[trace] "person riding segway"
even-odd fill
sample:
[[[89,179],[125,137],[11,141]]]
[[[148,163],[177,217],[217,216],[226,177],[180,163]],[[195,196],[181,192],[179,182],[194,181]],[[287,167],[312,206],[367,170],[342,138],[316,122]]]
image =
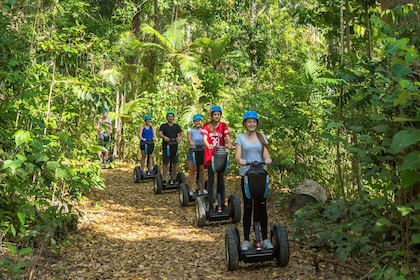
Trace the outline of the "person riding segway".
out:
[[[208,193],[205,189],[204,174],[204,148],[203,137],[201,133],[202,119],[201,114],[195,114],[193,117],[194,126],[187,131],[187,135],[189,146],[187,157],[187,162],[189,170],[188,184],[184,183],[179,183],[179,198],[181,206],[188,206],[189,202],[193,201],[199,196],[204,196]]]
[[[154,129],[151,125],[151,119],[152,119],[150,115],[146,115],[144,118],[145,124],[139,128],[140,147],[141,157],[140,162],[140,166],[135,166],[133,173],[133,178],[135,183],[139,183],[145,180],[154,179],[155,170],[152,168],[153,164],[153,158],[152,158],[154,150],[154,142],[156,139],[156,134]],[[145,167],[145,157],[146,159],[146,171],[144,171]]]
[[[226,230],[225,237],[226,263],[228,270],[233,270],[237,269],[239,265],[239,261],[250,262],[256,262],[269,261],[276,258],[278,266],[286,266],[289,261],[289,246],[287,234],[284,226],[278,222],[273,223],[271,231],[271,240],[268,239],[267,228],[267,220],[266,200],[268,189],[269,178],[264,166],[272,163],[268,148],[268,143],[265,135],[256,131],[259,121],[259,117],[257,113],[253,111],[247,111],[243,117],[243,124],[246,129],[246,133],[238,135],[236,142],[236,152],[235,159],[240,165],[241,185],[244,203],[243,227],[244,233],[244,240],[241,245],[238,229],[233,225]],[[251,216],[254,210],[254,229],[255,235],[254,242],[250,243]]]
[[[228,149],[233,149],[230,137],[230,132],[228,126],[223,122],[221,122],[222,110],[218,105],[211,107],[210,112],[211,120],[203,125],[202,133],[205,147],[204,156],[204,166],[208,170],[207,193],[207,200],[209,207],[206,206],[206,200],[203,196],[196,199],[196,225],[202,228],[207,220],[212,221],[217,221],[231,219],[232,223],[239,222],[241,214],[240,203],[239,199],[235,194],[231,194],[228,199],[228,208],[225,204],[225,192],[224,175],[228,167],[228,153],[226,152],[225,143]],[[215,173],[217,177],[216,197],[214,189]],[[217,201],[217,208],[214,207],[215,197]]]
[[[167,110],[166,115],[167,123],[162,124],[159,129],[158,135],[162,138],[162,154],[163,170],[163,174],[162,174],[158,165],[155,166],[154,192],[158,194],[162,193],[162,190],[167,190],[178,189],[179,183],[186,182],[185,175],[181,172],[177,173],[178,153],[178,146],[181,141],[183,136],[183,132],[181,128],[178,124],[174,123],[174,110]],[[169,170],[167,169],[169,164]],[[167,176],[169,171],[169,177]]]

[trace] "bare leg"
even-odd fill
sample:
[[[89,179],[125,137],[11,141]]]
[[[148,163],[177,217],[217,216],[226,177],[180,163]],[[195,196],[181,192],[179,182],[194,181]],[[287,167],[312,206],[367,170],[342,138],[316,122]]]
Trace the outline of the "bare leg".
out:
[[[199,178],[201,186],[201,190],[203,193],[205,184],[204,171],[204,167],[202,164],[199,168],[198,173],[199,171]]]
[[[164,162],[163,167],[163,171],[162,169],[163,173],[163,180],[167,181],[167,182],[169,181],[168,177],[168,165],[167,163],[165,164]],[[166,180],[167,178],[168,180]]]
[[[196,176],[196,166],[192,163],[194,162],[188,161],[189,174],[188,177],[188,185],[190,190],[192,190],[194,185],[194,183]]]
[[[146,156],[144,150],[142,150],[141,153],[141,161],[140,159],[141,170],[144,171],[145,157]]]
[[[172,166],[172,178],[175,180],[177,173],[177,163],[173,163]]]

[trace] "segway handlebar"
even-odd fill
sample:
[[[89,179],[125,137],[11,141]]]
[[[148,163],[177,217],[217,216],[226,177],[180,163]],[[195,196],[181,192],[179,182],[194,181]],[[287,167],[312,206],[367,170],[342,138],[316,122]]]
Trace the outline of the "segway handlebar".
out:
[[[254,161],[250,161],[245,164],[247,166],[264,166],[267,164],[264,162]]]

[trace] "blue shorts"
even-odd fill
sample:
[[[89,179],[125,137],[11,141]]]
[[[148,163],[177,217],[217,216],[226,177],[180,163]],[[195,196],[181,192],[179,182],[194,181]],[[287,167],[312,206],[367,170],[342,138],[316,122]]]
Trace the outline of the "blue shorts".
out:
[[[187,160],[189,162],[193,162],[193,154],[194,148],[190,148],[188,149]]]

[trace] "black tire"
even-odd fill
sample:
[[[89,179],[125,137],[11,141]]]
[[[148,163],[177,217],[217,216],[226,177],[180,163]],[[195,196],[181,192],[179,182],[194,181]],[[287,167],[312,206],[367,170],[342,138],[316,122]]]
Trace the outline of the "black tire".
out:
[[[140,183],[142,178],[141,173],[141,168],[138,166],[137,165],[134,169],[133,173],[133,177],[134,183]]]
[[[154,181],[153,189],[155,194],[160,194],[162,193],[163,185],[163,180],[162,175],[160,169],[161,168],[157,165],[156,164],[154,168],[155,172]]]
[[[196,216],[196,226],[198,227],[202,227],[205,225],[206,221],[206,203],[204,198],[202,197],[197,197],[196,202],[196,210],[195,208]]]
[[[228,204],[231,220],[232,224],[236,224],[240,222],[241,216],[241,206],[240,201],[237,195],[233,194],[231,194],[228,199]]]
[[[289,262],[290,255],[289,248],[289,243],[287,233],[285,228],[281,223],[277,222],[276,222],[272,224],[271,236],[271,240],[274,246],[276,261],[278,266],[283,267],[287,266]]]
[[[155,165],[153,169],[154,170],[154,174],[159,175],[161,175],[161,171],[159,165]]]
[[[232,225],[226,229],[225,236],[225,263],[228,270],[231,271],[237,270],[239,268],[240,252],[240,248],[239,233],[237,227],[233,225]]]
[[[186,185],[186,178],[184,173],[183,172],[179,172],[177,175],[177,182],[180,183],[185,183]]]
[[[187,184],[183,182],[179,184],[179,200],[182,208],[183,207],[188,206],[189,200],[189,190],[187,185],[185,185]]]

